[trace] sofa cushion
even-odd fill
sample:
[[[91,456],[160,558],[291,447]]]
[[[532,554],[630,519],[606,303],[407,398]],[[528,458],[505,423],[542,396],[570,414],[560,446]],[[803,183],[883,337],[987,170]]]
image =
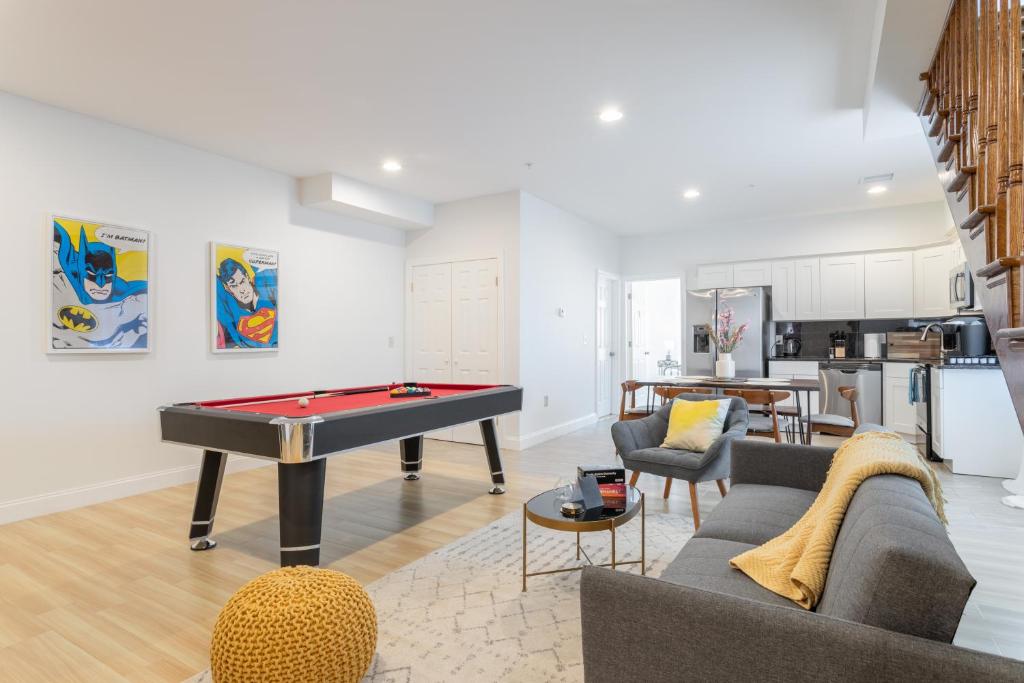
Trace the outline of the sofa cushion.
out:
[[[628,469],[636,469],[631,463],[642,463],[659,466],[672,467],[681,467],[695,470],[700,468],[703,454],[691,451],[658,447],[653,447],[633,451],[623,456],[624,463]]]
[[[817,493],[803,489],[757,484],[737,484],[730,489],[728,493],[703,522],[694,538],[713,538],[755,545],[760,545],[788,530],[799,520],[815,500]]]
[[[951,642],[975,581],[952,546],[946,531],[917,481],[897,475],[873,476],[862,483],[850,503],[835,543],[824,590],[816,611],[822,614],[945,642]]]
[[[729,559],[754,547],[750,544],[718,539],[696,537],[688,541],[676,557],[663,572],[659,579],[680,585],[735,596],[769,604],[799,609],[793,602],[762,587],[738,570],[731,568]]]

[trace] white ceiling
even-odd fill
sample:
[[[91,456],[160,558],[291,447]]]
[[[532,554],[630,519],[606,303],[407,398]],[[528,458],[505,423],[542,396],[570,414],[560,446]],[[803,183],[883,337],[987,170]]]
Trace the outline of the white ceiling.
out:
[[[557,0],[387,0],[282,2],[278,0],[106,0],[102,2],[0,0],[0,89],[184,142],[300,177],[331,171],[437,202],[521,188],[624,234],[689,229],[714,223],[934,201],[942,198],[924,140],[907,104],[917,96],[916,74],[926,68],[934,42],[912,21],[887,21],[879,41],[876,25],[887,14],[883,0]],[[857,178],[892,171],[897,175],[889,193],[868,197]],[[887,105],[872,109],[867,140],[863,109],[877,83],[884,84]],[[607,103],[621,106],[626,118],[612,126],[598,122],[595,114]],[[938,24],[945,12],[945,0],[913,0]],[[402,159],[405,169],[395,176],[378,168],[386,157]],[[689,185],[701,188],[701,199],[686,203],[679,195]],[[885,46],[902,44],[915,40],[894,59]]]

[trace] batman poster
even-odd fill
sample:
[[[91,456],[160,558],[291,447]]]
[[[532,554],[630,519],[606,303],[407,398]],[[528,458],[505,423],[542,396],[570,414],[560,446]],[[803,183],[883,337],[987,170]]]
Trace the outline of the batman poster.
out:
[[[212,351],[217,352],[246,351],[272,351],[278,348],[279,313],[278,300],[278,255],[277,251],[214,243],[211,245],[212,285]]]
[[[145,352],[149,350],[149,280],[150,236],[147,231],[54,215],[52,219],[52,269],[49,296],[49,352]]]

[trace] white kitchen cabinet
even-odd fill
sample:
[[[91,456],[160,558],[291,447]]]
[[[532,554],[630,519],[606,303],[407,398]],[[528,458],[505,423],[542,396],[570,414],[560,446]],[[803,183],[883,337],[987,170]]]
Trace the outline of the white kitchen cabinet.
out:
[[[752,261],[748,262],[735,263],[733,266],[733,287],[747,287],[772,286],[772,264],[768,261]]]
[[[905,435],[914,435],[916,430],[916,406],[908,401],[910,383],[909,374],[915,363],[883,363],[883,424],[888,428]]]
[[[816,320],[821,318],[820,273],[820,258],[806,258],[793,261],[794,276],[793,281],[794,320]]]
[[[953,267],[951,244],[919,249],[914,252],[914,315],[918,317],[942,317],[954,314],[949,302],[948,285],[950,272]]]
[[[771,267],[772,273],[771,282],[772,290],[771,294],[773,314],[773,320],[784,321],[795,320],[794,283],[794,261],[775,261]]]
[[[931,375],[933,450],[949,463],[953,473],[993,477],[1004,479],[1015,477],[1019,469],[1024,445],[1024,440],[1002,372],[998,369],[974,369],[968,368],[938,369],[932,368]]]
[[[728,288],[733,286],[733,264],[710,264],[698,266],[697,271],[697,285],[698,289]]]
[[[951,253],[951,258],[952,268],[966,261],[966,256],[963,245],[959,239],[955,239],[950,245]]]
[[[864,318],[864,256],[860,254],[847,254],[849,255],[821,257],[819,261],[820,275],[820,318],[828,320],[855,320]]]
[[[933,367],[929,371],[930,394],[931,432],[932,449],[938,456],[943,457],[942,439],[944,430],[943,409],[943,372]]]
[[[909,318],[914,316],[914,253],[910,251],[899,251],[895,252],[875,253],[865,255],[864,271],[864,313],[866,318]]]

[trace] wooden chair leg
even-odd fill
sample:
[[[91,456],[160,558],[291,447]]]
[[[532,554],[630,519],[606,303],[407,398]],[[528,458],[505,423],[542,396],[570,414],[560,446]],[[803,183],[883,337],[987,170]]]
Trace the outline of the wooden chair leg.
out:
[[[639,477],[641,473],[637,470],[634,470],[629,483],[631,487],[635,487]]]
[[[716,482],[721,495],[724,497],[727,494],[727,490],[724,479],[717,479]]]
[[[698,496],[696,484],[693,482],[688,482],[691,503],[691,507],[694,520],[694,524],[695,530],[699,529],[700,523],[700,519],[698,503]]]
[[[672,485],[673,479],[670,477],[666,477],[664,488],[663,498],[668,499]]]

